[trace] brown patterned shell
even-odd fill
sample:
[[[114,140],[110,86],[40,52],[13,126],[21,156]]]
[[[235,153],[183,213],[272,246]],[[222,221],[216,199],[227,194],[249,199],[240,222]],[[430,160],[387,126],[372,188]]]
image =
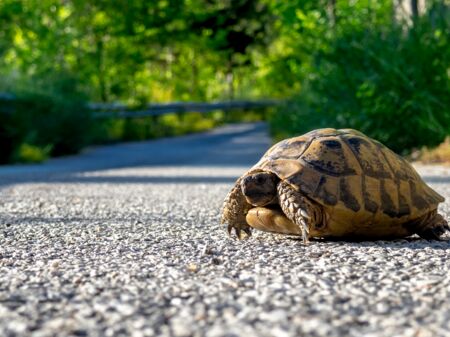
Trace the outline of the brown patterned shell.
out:
[[[384,223],[388,225],[404,223],[417,218],[434,209],[445,199],[428,186],[409,163],[380,143],[355,130],[347,129],[319,129],[298,137],[284,140],[271,147],[251,171],[260,170],[273,172],[305,195],[323,206],[333,223],[356,223],[360,226]]]

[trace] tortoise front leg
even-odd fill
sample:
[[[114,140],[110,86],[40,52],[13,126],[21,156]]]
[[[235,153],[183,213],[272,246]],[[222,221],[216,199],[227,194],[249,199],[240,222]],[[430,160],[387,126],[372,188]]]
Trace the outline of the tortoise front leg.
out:
[[[251,230],[249,226],[246,221],[246,215],[253,206],[247,202],[245,197],[242,192],[240,183],[242,179],[238,179],[232,189],[228,194],[223,203],[222,216],[221,223],[228,223],[227,229],[230,236],[233,229],[234,229],[236,234],[239,239],[241,239],[241,231],[243,231],[249,236],[251,236]]]
[[[303,243],[307,244],[309,240],[309,236],[310,228],[322,222],[322,213],[320,207],[310,201],[286,182],[282,181],[277,185],[280,206],[287,218],[297,224],[301,230],[302,234]]]

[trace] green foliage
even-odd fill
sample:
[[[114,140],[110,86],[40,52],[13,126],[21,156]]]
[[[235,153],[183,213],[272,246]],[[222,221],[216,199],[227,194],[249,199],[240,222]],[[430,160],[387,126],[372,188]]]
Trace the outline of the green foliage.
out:
[[[269,108],[265,109],[255,109],[251,111],[246,111],[234,110],[226,113],[224,117],[224,122],[227,123],[250,122],[255,122],[265,120],[267,115],[268,115],[270,110],[272,109]]]
[[[34,163],[39,163],[47,160],[52,149],[52,145],[49,145],[42,147],[37,146],[25,143],[22,143],[16,150],[13,156],[13,162]]]
[[[124,132],[126,119],[121,119],[115,118],[113,119],[106,119],[102,121],[97,122],[96,125],[93,141],[97,143],[104,142],[113,142],[118,141],[124,138]]]
[[[381,141],[399,153],[405,153],[422,145],[433,146],[443,141],[446,135],[450,134],[450,82],[448,74],[450,59],[449,41],[450,31],[448,23],[443,18],[431,20],[432,12],[416,20],[411,28],[388,21],[390,17],[386,17],[385,6],[378,9],[374,8],[371,17],[354,15],[341,19],[337,26],[329,29],[330,38],[325,45],[319,45],[315,42],[310,46],[314,52],[313,57],[309,63],[307,76],[299,75],[303,80],[303,89],[272,118],[273,131],[278,138],[303,133],[312,129],[322,127],[355,128]]]
[[[40,161],[48,155],[59,155],[75,153],[91,142],[92,132],[92,121],[90,111],[86,108],[84,95],[79,92],[76,86],[76,79],[66,74],[60,74],[54,78],[36,78],[25,86],[34,88],[33,92],[29,89],[26,91],[18,89],[15,99],[9,103],[10,105],[6,112],[0,114],[2,119],[1,142],[2,151],[0,156],[3,163],[9,160],[28,161],[34,159]]]
[[[252,68],[253,53],[268,43],[271,30],[270,14],[265,0],[214,1],[208,0],[154,0],[150,1],[134,0],[123,1],[51,0],[1,0],[0,6],[0,72],[14,70],[26,75],[41,76],[46,73],[64,71],[76,73],[92,101],[121,101],[133,104],[145,102],[184,100],[199,100],[218,99],[232,95],[244,96],[239,86],[240,69]]]
[[[240,0],[232,1],[210,0],[98,1],[76,0],[0,0],[0,92],[16,93],[16,103],[0,98],[0,163],[76,152],[88,143],[169,137],[208,129],[223,123],[262,120],[270,113],[272,130],[276,138],[299,134],[314,128],[327,126],[356,128],[380,140],[399,152],[406,152],[415,147],[435,145],[450,133],[449,90],[449,28],[450,6],[444,0],[425,0],[425,10],[411,16],[398,6],[415,2],[386,0],[347,1],[343,0]],[[222,100],[226,98],[260,98],[292,98],[280,111],[191,113],[132,119],[92,120],[84,102],[120,102],[136,106],[152,102]]]

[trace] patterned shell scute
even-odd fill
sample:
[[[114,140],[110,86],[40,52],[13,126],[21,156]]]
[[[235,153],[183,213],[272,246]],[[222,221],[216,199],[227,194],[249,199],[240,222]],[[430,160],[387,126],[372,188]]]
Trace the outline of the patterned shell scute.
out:
[[[355,130],[347,129],[340,130],[330,129],[318,129],[302,136],[284,140],[273,146],[253,168],[273,172],[310,198],[326,207],[332,207],[336,216],[341,213],[346,217],[354,217],[360,220],[369,218],[386,216],[390,218],[413,217],[419,216],[436,207],[438,203],[444,201],[443,197],[426,185],[415,170],[407,161],[390,150],[380,143]]]
[[[310,138],[303,136],[293,138],[284,140],[280,142],[275,145],[270,149],[269,149],[262,159],[266,160],[289,159],[293,159],[297,160],[300,157],[304,150],[309,146]]]

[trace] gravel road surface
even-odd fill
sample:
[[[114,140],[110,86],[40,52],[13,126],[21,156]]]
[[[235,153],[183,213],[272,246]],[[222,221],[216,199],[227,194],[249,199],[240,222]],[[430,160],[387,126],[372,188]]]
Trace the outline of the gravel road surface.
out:
[[[218,225],[221,202],[236,178],[259,158],[270,143],[264,124],[244,124],[221,128],[208,133],[177,138],[93,148],[78,156],[52,160],[42,165],[0,167],[0,336],[371,336],[450,336],[450,245],[448,241],[430,242],[414,237],[405,240],[366,242],[313,242],[307,247],[299,240],[280,235],[257,232],[249,239],[241,242],[228,238],[224,229]],[[429,184],[450,200],[450,167],[423,167],[417,168]],[[449,220],[450,206],[448,201],[440,209]]]

